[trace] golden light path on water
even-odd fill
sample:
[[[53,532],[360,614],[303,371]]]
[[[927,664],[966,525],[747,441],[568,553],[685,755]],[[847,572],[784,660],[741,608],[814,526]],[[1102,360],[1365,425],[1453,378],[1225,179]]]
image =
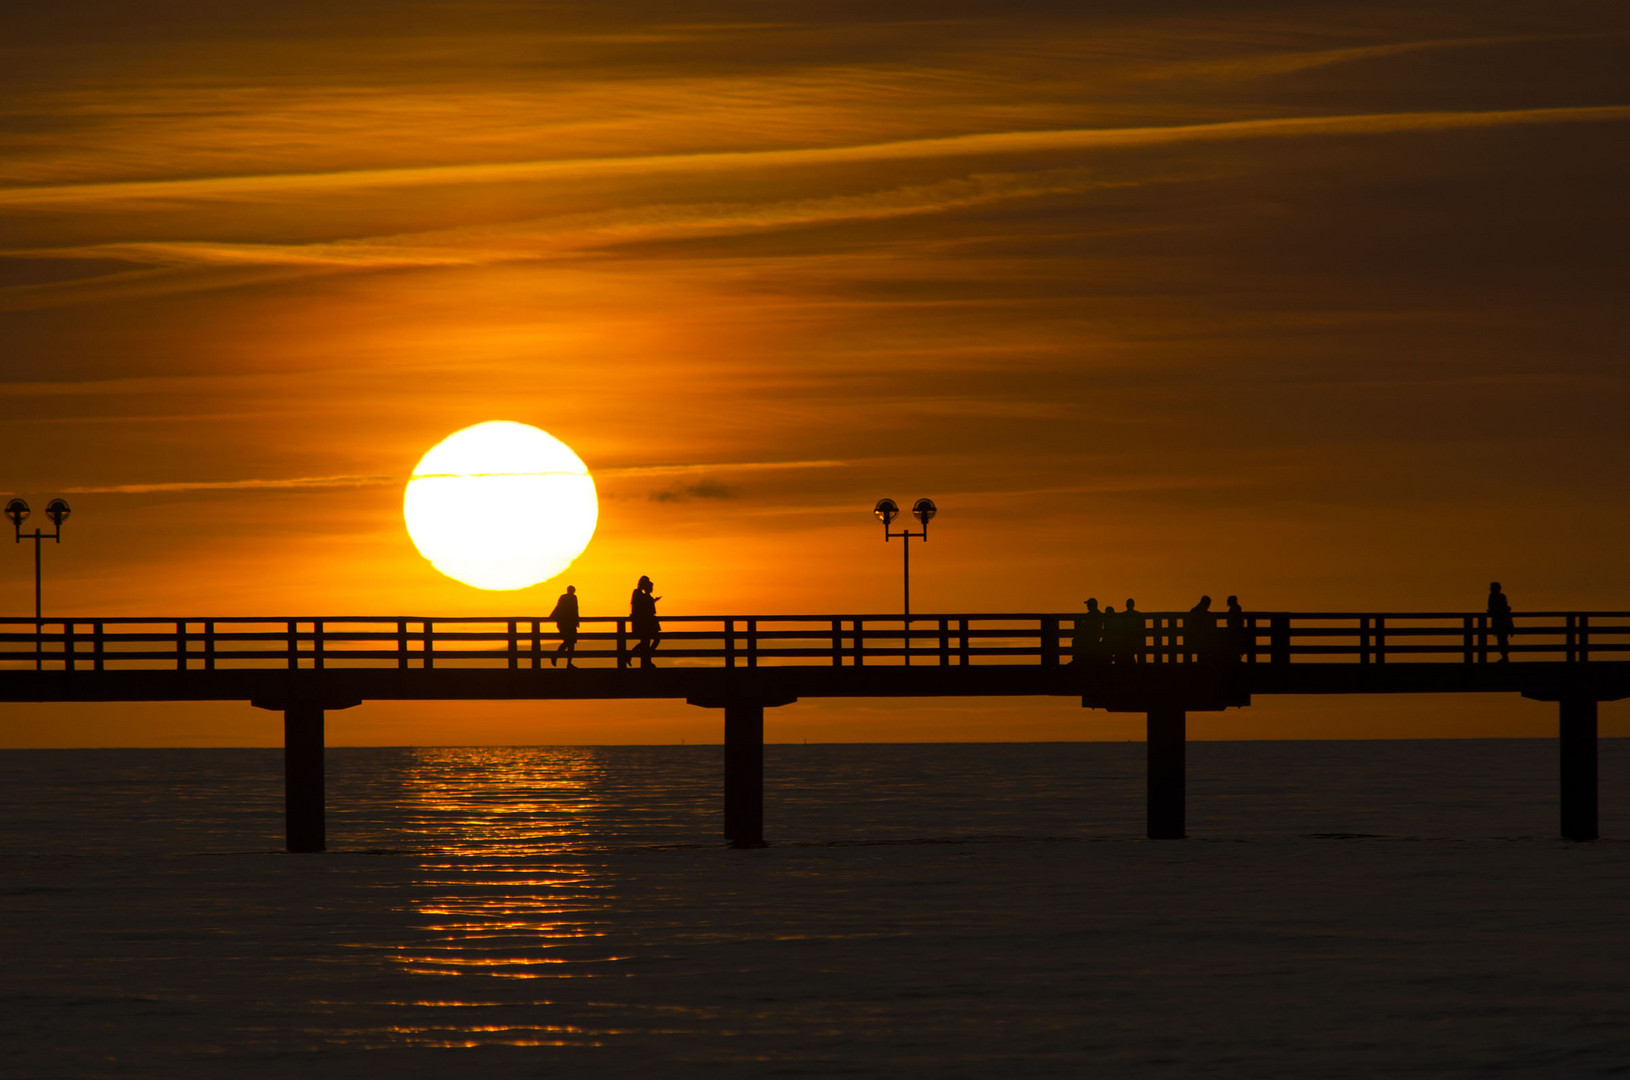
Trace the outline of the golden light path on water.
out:
[[[592,913],[615,904],[613,889],[593,861],[549,859],[582,835],[585,821],[603,813],[601,766],[585,755],[493,747],[418,752],[402,779],[401,810],[405,833],[425,849],[408,915],[421,928],[412,945],[391,949],[390,960],[404,972],[457,988],[488,979],[510,981],[597,978],[632,958],[612,954],[602,947],[608,932],[595,926]],[[395,1042],[431,1047],[596,1045],[622,1029],[570,1023],[493,1022],[491,1014],[513,1010],[514,1000],[488,1000],[455,990],[449,997],[401,1003],[448,1017],[390,1028]],[[545,997],[531,1003],[540,1016],[548,1016],[552,1002]]]
[[[453,433],[426,453],[415,468],[404,494],[404,520],[413,542],[441,573],[475,587],[493,591],[525,588],[559,574],[585,549],[597,526],[598,504],[594,482],[584,462],[565,443],[535,426],[509,421],[488,421]]]

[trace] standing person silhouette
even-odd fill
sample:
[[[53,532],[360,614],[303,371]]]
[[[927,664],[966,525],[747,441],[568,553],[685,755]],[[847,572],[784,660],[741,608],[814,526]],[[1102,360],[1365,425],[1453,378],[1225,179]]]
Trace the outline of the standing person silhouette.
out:
[[[1191,609],[1185,623],[1185,651],[1189,662],[1204,662],[1210,660],[1214,644],[1216,624],[1216,615],[1210,611],[1211,601],[1210,595],[1202,595],[1199,602]]]
[[[1499,582],[1490,582],[1487,609],[1490,627],[1496,635],[1498,647],[1501,653],[1501,663],[1509,662],[1509,638],[1514,628],[1510,604]]]
[[[1143,615],[1135,609],[1135,600],[1127,598],[1121,617],[1121,623],[1129,662],[1133,664],[1141,664],[1145,643],[1145,633]]]
[[[574,657],[580,622],[578,600],[574,586],[568,585],[565,593],[560,596],[548,618],[555,622],[561,635],[561,641],[556,650],[556,655],[551,656],[551,666],[557,666],[560,653],[565,653],[568,668],[575,668]]]
[[[1246,636],[1245,615],[1236,595],[1230,595],[1227,599],[1227,609],[1228,657],[1230,662],[1237,662],[1246,650]]]
[[[654,668],[653,654],[658,642],[661,628],[656,616],[656,603],[662,597],[652,595],[654,587],[648,576],[641,576],[631,596],[631,633],[639,641],[634,650],[641,658],[641,668]]]
[[[1080,666],[1098,663],[1102,658],[1102,642],[1104,637],[1105,617],[1099,610],[1097,598],[1089,598],[1084,602],[1088,612],[1075,618],[1072,645],[1072,664]]]

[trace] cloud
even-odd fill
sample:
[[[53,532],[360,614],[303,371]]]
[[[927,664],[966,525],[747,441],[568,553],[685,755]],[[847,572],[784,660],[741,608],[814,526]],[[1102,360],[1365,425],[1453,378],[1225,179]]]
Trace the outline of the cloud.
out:
[[[188,481],[72,486],[61,488],[65,494],[141,494],[207,491],[276,490],[382,486],[406,484],[410,477],[391,475],[336,475],[286,478],[263,478],[209,481]],[[614,467],[594,470],[594,478],[681,476],[700,473],[745,472],[841,467],[848,463],[834,460],[814,461],[750,462]],[[738,490],[717,480],[705,478],[669,492],[654,493],[651,498],[656,501],[690,498],[728,499],[736,496]]]
[[[712,479],[705,479],[696,483],[683,486],[677,489],[668,489],[650,493],[649,500],[657,502],[666,502],[685,501],[692,498],[728,500],[738,498],[739,490]]]
[[[151,200],[225,200],[353,190],[536,181],[555,179],[582,181],[615,176],[652,177],[659,174],[742,173],[763,169],[1056,151],[1131,148],[1179,143],[1402,133],[1495,127],[1614,122],[1630,119],[1630,105],[1591,106],[1477,111],[1430,111],[1255,119],[1179,125],[1008,131],[822,147],[543,160],[175,179],[22,186],[0,189],[0,206],[89,205]]]
[[[184,241],[127,242],[11,253],[10,257],[33,261],[43,257],[82,260],[100,268],[108,259],[172,269],[282,266],[340,270],[475,265],[536,259],[574,249],[688,236],[935,213],[1003,200],[1082,192],[1093,185],[1081,170],[1049,170],[1034,174],[986,174],[857,194],[751,203],[662,204],[603,212],[533,219],[476,228],[423,231],[395,236],[295,244]]]
[[[226,491],[268,489],[275,490],[288,489],[378,486],[403,482],[400,478],[389,476],[320,476],[278,479],[251,479],[220,481],[192,481],[126,484],[99,486],[72,486],[61,489],[67,494],[141,494],[204,491]]]

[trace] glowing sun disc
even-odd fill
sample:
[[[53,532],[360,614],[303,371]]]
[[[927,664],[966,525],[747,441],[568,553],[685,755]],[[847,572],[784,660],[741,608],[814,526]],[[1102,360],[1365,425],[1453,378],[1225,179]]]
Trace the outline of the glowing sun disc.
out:
[[[584,462],[564,443],[535,426],[508,421],[489,421],[453,433],[426,453],[415,468],[404,494],[404,521],[416,548],[443,574],[475,587],[490,590],[514,590],[535,584],[563,572],[586,547],[597,525],[598,507],[594,483]]]

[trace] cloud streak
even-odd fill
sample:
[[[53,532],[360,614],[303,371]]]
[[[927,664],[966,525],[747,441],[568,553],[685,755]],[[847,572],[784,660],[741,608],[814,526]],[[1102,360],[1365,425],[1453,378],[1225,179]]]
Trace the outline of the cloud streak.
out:
[[[176,179],[23,186],[0,189],[0,207],[67,206],[164,200],[225,200],[354,190],[550,180],[731,172],[765,169],[1057,151],[1133,148],[1180,143],[1406,133],[1517,126],[1621,122],[1630,119],[1630,105],[1593,106],[1475,111],[1430,111],[1255,119],[1180,125],[997,132],[824,147],[647,155]]]
[[[61,489],[65,494],[140,494],[259,490],[286,490],[403,485],[415,477],[390,475],[332,475],[286,478],[191,481],[69,486]],[[834,468],[846,466],[848,462],[833,460],[728,462],[719,463],[610,467],[591,471],[591,476],[597,479],[632,477],[681,477],[705,473],[732,473]],[[704,479],[684,489],[696,497],[726,497],[730,489],[716,481]]]

